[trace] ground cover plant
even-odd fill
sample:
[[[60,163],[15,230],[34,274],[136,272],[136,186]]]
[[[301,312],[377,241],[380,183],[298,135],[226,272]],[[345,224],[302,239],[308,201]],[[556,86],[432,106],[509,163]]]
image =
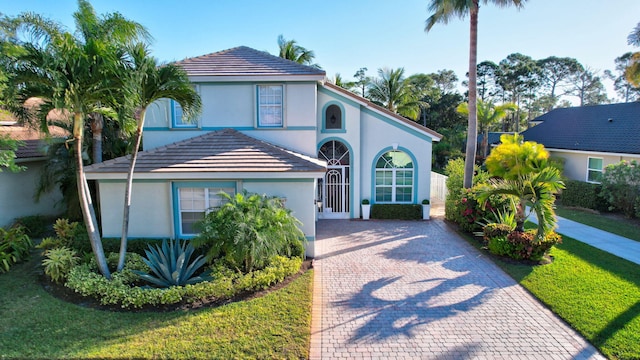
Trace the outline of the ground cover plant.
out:
[[[191,311],[157,312],[120,312],[104,311],[62,301],[48,293],[40,282],[42,276],[39,261],[35,256],[30,262],[19,264],[8,274],[0,274],[0,358],[110,358],[116,355],[123,358],[196,358],[245,359],[268,358],[296,359],[307,358],[310,335],[310,315],[313,274],[310,270],[282,288],[259,297],[218,307]],[[117,255],[110,261],[117,262]]]

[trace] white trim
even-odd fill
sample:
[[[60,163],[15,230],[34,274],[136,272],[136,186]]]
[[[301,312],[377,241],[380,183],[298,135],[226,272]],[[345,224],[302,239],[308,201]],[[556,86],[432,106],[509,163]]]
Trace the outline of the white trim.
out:
[[[142,173],[134,173],[135,180],[149,179],[164,180],[200,180],[205,179],[209,180],[232,179],[315,179],[324,177],[325,171],[293,172],[270,172],[267,171],[263,172],[164,172]],[[85,173],[88,180],[119,180],[126,179],[127,173]]]
[[[600,184],[601,182],[594,181],[590,181],[589,179],[589,175],[590,171],[598,172],[598,171],[602,174],[603,174],[604,166],[604,159],[600,157],[596,157],[588,156],[587,158],[586,177],[585,181],[588,183]],[[601,169],[590,168],[590,160],[592,159],[596,159],[601,160]]]
[[[277,81],[278,82],[290,81],[292,82],[303,81],[307,82],[312,81],[322,81],[325,79],[325,75],[287,75],[275,74],[273,75],[261,75],[257,76],[253,75],[214,75],[216,76],[207,75],[189,76],[189,79],[193,82],[200,82],[198,83],[207,82],[258,82],[262,81],[271,82]]]
[[[544,147],[547,151],[560,152],[573,153],[590,155],[589,154],[604,156],[616,156],[635,157],[640,158],[640,154],[624,153],[602,152],[595,151],[577,150],[561,149]]]

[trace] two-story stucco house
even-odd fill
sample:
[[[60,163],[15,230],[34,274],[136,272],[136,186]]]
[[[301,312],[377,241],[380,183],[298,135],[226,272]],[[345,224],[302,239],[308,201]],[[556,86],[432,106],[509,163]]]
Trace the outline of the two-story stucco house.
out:
[[[423,199],[429,198],[432,142],[440,140],[442,135],[373,104],[367,100],[328,82],[324,71],[292,62],[248,47],[239,47],[176,62],[185,69],[202,98],[203,112],[196,121],[188,122],[182,119],[180,106],[171,100],[159,101],[149,109],[144,130],[143,151],[139,155],[134,178],[130,231],[130,237],[159,237],[182,238],[195,235],[194,224],[210,208],[219,204],[219,191],[234,193],[244,190],[283,198],[286,205],[303,224],[302,228],[309,241],[306,252],[313,257],[317,218],[350,219],[360,217],[360,201],[367,198],[373,203],[394,203],[417,204]],[[87,168],[87,177],[99,183],[103,237],[116,237],[120,235],[124,192],[128,158],[118,158]]]

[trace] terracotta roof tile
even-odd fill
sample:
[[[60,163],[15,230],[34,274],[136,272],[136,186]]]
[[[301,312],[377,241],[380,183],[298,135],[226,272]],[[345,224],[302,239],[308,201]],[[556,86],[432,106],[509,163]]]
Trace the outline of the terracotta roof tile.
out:
[[[203,135],[168,145],[148,151],[139,152],[135,170],[137,173],[213,172],[321,172],[326,170],[326,164],[320,160],[305,156],[251,137],[232,129],[227,129],[207,133]],[[129,157],[121,157],[86,167],[86,173],[127,173],[129,164]]]
[[[19,159],[44,157],[46,154],[44,148],[46,144],[45,141],[47,135],[34,129],[14,124],[8,125],[0,125],[0,135],[8,135],[11,139],[23,141],[24,145],[20,146],[16,152],[16,158]],[[59,138],[65,138],[68,134],[64,129],[54,126],[50,126],[49,129],[50,134],[48,136]]]
[[[272,55],[266,52],[260,51],[245,46],[241,46],[225,50],[196,57],[190,58],[175,62],[186,70],[189,76],[236,76],[259,75],[312,75],[325,76],[325,71],[312,67],[304,65]]]

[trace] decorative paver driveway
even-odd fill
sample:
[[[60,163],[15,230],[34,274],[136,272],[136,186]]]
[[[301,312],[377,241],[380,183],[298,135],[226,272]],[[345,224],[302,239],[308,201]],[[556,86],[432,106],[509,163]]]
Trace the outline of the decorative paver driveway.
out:
[[[594,347],[547,309],[487,258],[453,232],[440,218],[427,221],[374,221],[324,220],[319,222],[316,249],[311,352],[311,359],[470,359],[604,359]]]

